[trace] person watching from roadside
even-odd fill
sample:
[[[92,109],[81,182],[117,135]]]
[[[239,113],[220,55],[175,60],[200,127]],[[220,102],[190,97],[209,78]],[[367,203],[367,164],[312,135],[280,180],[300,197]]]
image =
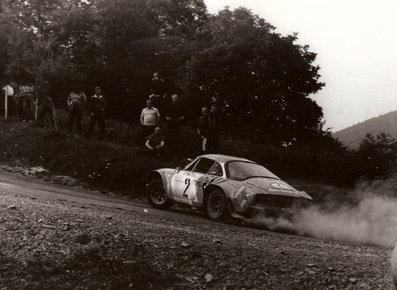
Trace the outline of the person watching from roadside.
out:
[[[38,123],[42,126],[45,127],[46,120],[49,120],[51,124],[54,128],[56,130],[58,130],[55,118],[55,111],[54,102],[52,98],[48,95],[42,95],[38,100],[38,104],[39,110],[37,118]]]
[[[149,99],[146,102],[146,106],[142,111],[140,117],[140,122],[142,126],[142,144],[144,144],[146,139],[149,135],[153,134],[154,130],[158,124],[160,120],[160,114],[159,110],[152,105],[152,101],[153,100]]]
[[[87,133],[87,137],[90,137],[93,131],[96,124],[97,123],[99,124],[100,130],[98,139],[103,140],[105,132],[105,127],[106,111],[107,105],[106,101],[104,97],[101,93],[101,88],[96,86],[95,91],[95,95],[91,96],[88,102],[88,111],[91,117],[88,130]]]
[[[162,136],[160,127],[155,127],[154,132],[154,133],[150,135],[147,139],[145,143],[145,146],[148,151],[154,155],[158,156],[162,156],[163,154],[165,143],[163,136]]]
[[[209,120],[208,107],[202,107],[201,111],[202,115],[199,117],[197,125],[197,132],[201,139],[201,149],[202,153],[206,153],[208,148],[207,147],[208,140],[209,126]]]
[[[15,107],[14,90],[12,86],[11,87],[11,82],[7,82],[7,84],[1,89],[4,91],[4,95],[7,97],[7,104],[8,112],[7,112],[9,116],[14,114]],[[4,101],[5,103],[5,100]]]
[[[86,96],[83,91],[73,90],[68,97],[67,102],[69,109],[68,130],[70,135],[72,132],[74,123],[76,123],[77,130],[77,134],[80,135],[81,133],[82,122],[83,112],[87,101]]]
[[[213,104],[212,103],[209,115],[209,123],[208,140],[207,149],[209,153],[219,153],[219,149],[220,129],[220,118],[218,112],[217,105]]]
[[[167,107],[166,114],[165,118],[167,123],[168,143],[169,148],[172,153],[177,153],[179,139],[180,131],[181,126],[185,116],[183,108],[180,103],[179,98],[177,94],[173,94],[171,98],[171,104]]]

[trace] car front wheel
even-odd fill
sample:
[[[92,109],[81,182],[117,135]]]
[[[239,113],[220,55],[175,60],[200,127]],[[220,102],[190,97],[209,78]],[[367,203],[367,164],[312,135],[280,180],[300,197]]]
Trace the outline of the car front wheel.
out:
[[[225,195],[222,191],[218,189],[213,189],[215,190],[211,191],[208,197],[206,204],[206,211],[209,218],[216,221],[220,221],[226,219],[229,215],[228,209],[227,206],[227,201]]]
[[[172,201],[170,200],[169,199],[162,182],[160,179],[158,179],[151,181],[148,186],[147,193],[147,195],[148,201],[152,207],[159,209],[164,209],[168,208],[172,205]]]

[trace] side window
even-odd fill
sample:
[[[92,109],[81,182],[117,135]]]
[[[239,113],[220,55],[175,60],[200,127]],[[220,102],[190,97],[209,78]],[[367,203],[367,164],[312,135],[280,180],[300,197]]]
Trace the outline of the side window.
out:
[[[212,166],[213,166],[214,162],[214,161],[205,158],[201,158],[193,169],[192,171],[204,174],[208,173]]]
[[[199,161],[200,159],[192,163],[186,167],[185,168],[184,170],[187,171],[192,171],[192,170],[196,165]]]
[[[209,173],[211,175],[219,176],[223,176],[223,172],[222,167],[219,163],[215,162],[215,163],[211,169]]]

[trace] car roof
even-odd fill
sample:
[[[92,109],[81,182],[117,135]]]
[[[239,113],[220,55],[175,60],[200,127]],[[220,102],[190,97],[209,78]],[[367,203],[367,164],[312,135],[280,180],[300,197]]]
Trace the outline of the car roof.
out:
[[[227,155],[215,154],[205,154],[198,157],[203,157],[211,159],[221,163],[224,163],[232,161],[241,161],[254,163],[256,163],[252,161],[244,158],[236,157]]]

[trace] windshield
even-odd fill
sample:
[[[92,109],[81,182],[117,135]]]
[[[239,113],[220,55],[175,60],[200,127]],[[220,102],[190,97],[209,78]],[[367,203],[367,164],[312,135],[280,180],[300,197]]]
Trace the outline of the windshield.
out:
[[[264,167],[260,165],[254,163],[237,161],[233,161],[228,163],[227,164],[227,168],[228,178],[236,180],[243,180],[256,177],[279,179],[279,178]]]

